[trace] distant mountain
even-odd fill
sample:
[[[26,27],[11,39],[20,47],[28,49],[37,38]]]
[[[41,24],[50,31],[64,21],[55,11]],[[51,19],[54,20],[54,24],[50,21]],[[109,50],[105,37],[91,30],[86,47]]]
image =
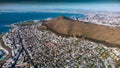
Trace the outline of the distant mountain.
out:
[[[47,28],[55,32],[60,35],[66,36],[70,36],[83,37],[86,39],[88,39],[96,42],[100,42],[107,45],[108,46],[116,47],[120,47],[120,35],[119,37],[120,32],[120,28],[109,27],[109,26],[98,25],[86,22],[81,21],[73,20],[64,16],[59,16],[61,17],[58,17],[54,19],[45,21],[42,25],[46,26]]]

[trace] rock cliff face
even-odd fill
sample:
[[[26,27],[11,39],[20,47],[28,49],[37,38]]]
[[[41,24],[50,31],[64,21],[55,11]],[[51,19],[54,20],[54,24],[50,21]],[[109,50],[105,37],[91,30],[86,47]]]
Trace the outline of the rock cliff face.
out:
[[[54,19],[45,21],[44,22],[42,25],[46,26],[47,28],[61,35],[68,36],[84,37],[84,38],[94,41],[103,43],[109,46],[116,47],[120,47],[120,28],[116,28],[108,26],[98,25],[94,24],[81,21],[79,21],[73,20],[63,16],[61,16]]]

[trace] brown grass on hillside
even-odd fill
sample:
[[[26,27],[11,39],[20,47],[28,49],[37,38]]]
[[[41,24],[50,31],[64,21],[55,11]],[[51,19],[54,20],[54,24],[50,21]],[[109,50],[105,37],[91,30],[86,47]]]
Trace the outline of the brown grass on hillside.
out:
[[[108,26],[99,25],[85,22],[81,21],[72,20],[63,16],[59,16],[61,17],[58,17],[52,20],[45,21],[43,24],[44,25],[49,29],[59,34],[69,36],[85,37],[87,39],[95,41],[104,43],[109,45],[110,46],[120,47],[120,28],[116,28]]]

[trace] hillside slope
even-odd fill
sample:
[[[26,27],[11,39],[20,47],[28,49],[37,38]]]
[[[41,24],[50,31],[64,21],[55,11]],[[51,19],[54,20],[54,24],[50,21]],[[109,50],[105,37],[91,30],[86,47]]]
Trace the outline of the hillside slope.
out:
[[[108,26],[98,25],[94,24],[81,21],[79,21],[73,20],[63,16],[59,16],[61,17],[58,17],[54,19],[45,21],[42,25],[46,26],[47,28],[61,35],[68,36],[84,37],[87,39],[94,41],[103,43],[108,45],[109,46],[116,47],[120,47],[120,28],[116,28]]]

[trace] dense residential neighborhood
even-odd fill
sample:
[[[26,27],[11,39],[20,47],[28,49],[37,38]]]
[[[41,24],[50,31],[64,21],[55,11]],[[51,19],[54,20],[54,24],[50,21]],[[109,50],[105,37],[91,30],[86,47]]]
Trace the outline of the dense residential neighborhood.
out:
[[[83,12],[76,12],[79,13],[86,15],[86,18],[82,19],[83,18],[76,18],[78,19],[74,18],[74,19],[82,21],[90,22],[95,24],[104,25],[116,27],[120,27],[120,13],[118,12],[114,13],[116,12],[104,12],[98,11],[100,12],[97,11],[95,12],[85,12],[87,13]]]
[[[90,41],[83,38],[69,37],[64,37],[57,35],[51,31],[49,30],[40,30],[39,27],[39,25],[40,27],[42,22],[39,23],[30,25],[29,26],[27,25],[21,26],[23,25],[13,25],[13,29],[12,29],[2,37],[3,40],[5,45],[9,47],[12,51],[10,52],[8,52],[12,55],[8,57],[10,58],[1,66],[4,68],[11,68],[13,67],[18,68],[16,67],[25,68],[46,68],[62,67],[65,68],[73,67],[78,68],[99,68],[115,68],[119,66],[119,64],[117,65],[116,61],[120,61],[120,49],[116,47],[115,48],[111,47],[107,47],[107,46],[103,44]]]
[[[0,0],[0,68],[120,68],[120,0]]]

